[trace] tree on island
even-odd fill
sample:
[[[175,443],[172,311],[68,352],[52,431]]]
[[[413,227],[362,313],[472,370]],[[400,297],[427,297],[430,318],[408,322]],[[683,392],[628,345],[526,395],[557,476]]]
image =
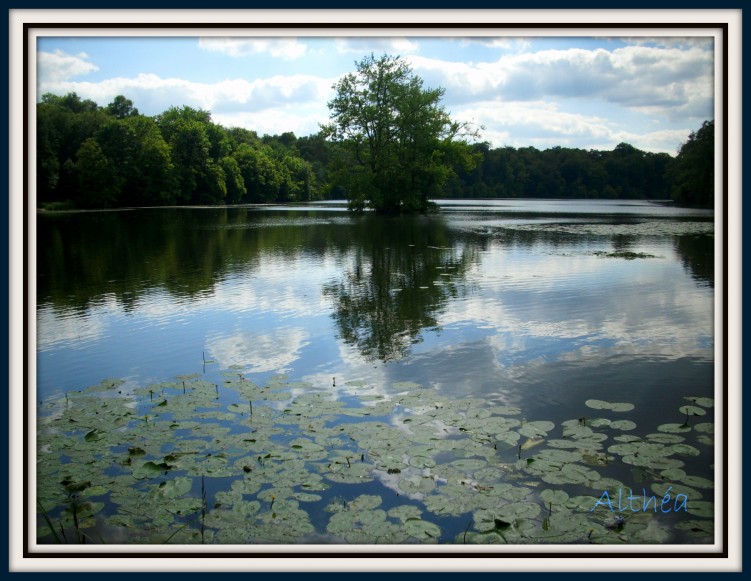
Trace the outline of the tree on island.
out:
[[[380,213],[403,213],[426,212],[431,206],[429,198],[437,193],[458,166],[468,171],[478,160],[467,140],[478,138],[478,131],[468,124],[453,121],[440,102],[445,92],[444,88],[430,89],[423,88],[423,80],[414,74],[406,62],[398,57],[386,55],[376,59],[372,54],[356,64],[357,71],[344,76],[332,87],[337,91],[334,99],[328,103],[332,122],[322,127],[322,132],[335,146],[332,186],[341,186],[347,193],[350,209],[358,211],[370,208]]]

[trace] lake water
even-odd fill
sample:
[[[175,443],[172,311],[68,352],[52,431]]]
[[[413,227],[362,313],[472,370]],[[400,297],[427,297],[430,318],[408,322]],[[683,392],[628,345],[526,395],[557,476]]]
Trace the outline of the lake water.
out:
[[[43,436],[38,443],[39,458],[55,460],[40,472],[39,491],[52,520],[66,517],[59,476],[94,481],[87,493],[96,507],[88,523],[108,542],[157,542],[265,543],[561,542],[708,543],[713,531],[713,400],[715,389],[714,214],[640,201],[450,200],[435,215],[391,218],[349,214],[341,204],[323,203],[297,207],[178,208],[37,215],[36,396]],[[622,487],[650,495],[685,494],[689,511],[625,511],[626,526],[602,506],[580,517],[595,519],[594,534],[557,523],[555,505],[573,513]],[[167,499],[186,502],[157,524],[124,520],[126,488],[153,495],[174,484]],[[107,401],[107,390],[118,390],[118,434],[82,412],[81,425],[63,431],[60,420],[77,422],[72,409],[88,410],[90,394]],[[187,429],[155,444],[138,431],[136,415]],[[99,443],[94,473],[75,467],[80,458],[67,450],[81,442]],[[215,398],[191,402],[208,412],[199,418],[172,404],[192,392],[210,391]],[[222,456],[221,468],[189,460],[175,442],[190,438],[204,459]],[[456,487],[470,489],[477,503],[461,507]],[[264,448],[247,436],[268,428]],[[202,423],[224,430],[198,439]],[[136,471],[148,461],[162,469],[147,475]],[[195,499],[209,498],[199,520]],[[343,474],[346,468],[358,462],[357,476]],[[298,412],[303,403],[318,412]],[[66,432],[65,444],[51,441]],[[284,471],[294,463],[297,477]]]

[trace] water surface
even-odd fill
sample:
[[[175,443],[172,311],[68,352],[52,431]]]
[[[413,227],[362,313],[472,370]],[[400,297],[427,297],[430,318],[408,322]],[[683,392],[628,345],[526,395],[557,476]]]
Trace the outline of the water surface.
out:
[[[405,381],[446,399],[479,398],[491,405],[517,406],[528,420],[548,420],[556,424],[592,413],[583,403],[590,399],[632,403],[636,410],[630,415],[648,434],[667,422],[682,422],[686,396],[711,398],[714,394],[714,226],[712,213],[638,201],[450,200],[437,215],[410,217],[351,216],[335,203],[299,207],[182,208],[73,213],[39,214],[37,226],[37,378],[35,397],[41,402],[117,377],[132,389],[191,373],[219,385],[228,370],[238,370],[258,385],[279,379],[311,385],[344,402],[367,386],[369,396],[393,397]],[[713,478],[713,458],[686,459],[696,476]],[[625,469],[619,475],[624,483],[638,480]],[[441,540],[454,542],[457,531],[451,530]]]

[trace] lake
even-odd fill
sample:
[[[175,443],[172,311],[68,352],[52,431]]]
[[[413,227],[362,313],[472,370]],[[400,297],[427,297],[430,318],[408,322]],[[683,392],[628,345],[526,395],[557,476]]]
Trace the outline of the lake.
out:
[[[330,202],[291,207],[170,208],[37,214],[36,361],[38,538],[40,542],[260,544],[562,543],[711,544],[714,534],[715,248],[714,213],[642,201],[445,200],[435,215],[394,217],[349,214],[343,204]]]

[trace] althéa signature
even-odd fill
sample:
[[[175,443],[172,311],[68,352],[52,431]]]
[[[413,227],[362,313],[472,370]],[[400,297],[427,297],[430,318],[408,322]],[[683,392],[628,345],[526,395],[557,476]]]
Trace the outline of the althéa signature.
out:
[[[688,501],[688,496],[680,493],[673,498],[670,494],[673,486],[669,486],[664,496],[660,499],[656,496],[647,496],[645,488],[642,495],[634,495],[632,489],[628,488],[629,492],[628,496],[624,497],[622,488],[618,488],[618,497],[617,508],[618,512],[624,512],[628,511],[635,512],[646,512],[651,509],[655,513],[659,511],[663,513],[676,512],[682,510],[688,513],[686,504]],[[599,506],[603,506],[609,508],[611,512],[616,512],[616,509],[607,490],[602,493],[600,498],[590,512],[594,511]],[[624,501],[629,501],[625,505]]]

